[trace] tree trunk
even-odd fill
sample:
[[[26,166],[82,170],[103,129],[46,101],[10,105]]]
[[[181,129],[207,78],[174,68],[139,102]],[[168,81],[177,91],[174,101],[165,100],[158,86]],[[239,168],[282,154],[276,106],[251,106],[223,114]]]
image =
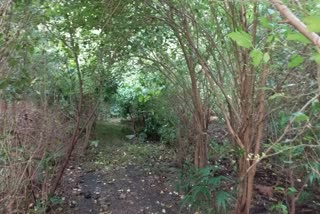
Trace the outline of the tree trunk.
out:
[[[208,137],[206,133],[199,133],[198,135],[197,133],[196,142],[195,153],[194,162],[196,167],[201,168],[205,167],[207,165],[208,157]]]
[[[90,139],[93,126],[96,120],[96,114],[94,114],[93,118],[90,120],[86,126],[85,130],[84,145],[84,152],[89,148],[90,144],[89,141],[90,143]]]
[[[239,170],[240,176],[239,191],[237,199],[236,208],[236,214],[249,214],[251,205],[251,202],[253,194],[254,178],[256,170],[256,169],[255,165],[249,172],[247,172],[251,165],[249,160],[247,160],[248,155],[246,154],[240,158],[239,161]]]

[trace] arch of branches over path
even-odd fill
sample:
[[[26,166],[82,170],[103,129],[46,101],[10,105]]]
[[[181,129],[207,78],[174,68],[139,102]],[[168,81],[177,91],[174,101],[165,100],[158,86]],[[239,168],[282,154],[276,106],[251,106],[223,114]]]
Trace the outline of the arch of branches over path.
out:
[[[260,12],[258,8],[259,2],[252,2],[253,18],[249,18],[246,14],[246,7],[248,2],[237,2],[225,1],[219,6],[227,15],[223,23],[215,17],[219,17],[219,12],[211,11],[215,27],[215,35],[211,34],[204,22],[192,9],[192,5],[182,1],[174,2],[162,0],[161,4],[168,7],[156,7],[152,4],[148,5],[161,14],[165,14],[156,18],[168,25],[176,37],[186,63],[191,85],[190,92],[192,100],[193,112],[192,120],[194,125],[195,139],[194,164],[198,167],[206,166],[208,158],[208,140],[207,133],[210,114],[209,106],[201,95],[201,86],[203,79],[198,78],[200,72],[209,86],[209,90],[216,101],[216,105],[223,116],[227,129],[233,140],[241,149],[244,153],[238,161],[239,167],[239,190],[235,212],[241,214],[248,214],[250,210],[257,164],[263,159],[275,154],[269,154],[272,150],[273,146],[280,142],[291,129],[295,116],[289,121],[282,134],[272,145],[261,154],[261,145],[264,137],[265,119],[267,114],[266,107],[266,97],[265,88],[271,60],[270,41],[257,41],[259,26],[259,20]],[[306,26],[279,0],[270,0],[271,4],[276,8],[285,19],[284,23],[290,24],[313,43],[316,47],[320,48],[320,39],[316,33],[309,32]],[[224,76],[229,71],[234,91],[228,91]],[[299,112],[303,112],[320,96],[317,94],[302,106]],[[232,33],[227,35],[234,41],[230,44],[226,41],[224,28],[228,28]],[[170,76],[170,66],[161,65],[166,76]],[[211,56],[216,63],[213,65],[208,62]],[[201,47],[200,42],[208,44],[208,47]],[[295,213],[295,209],[292,205],[290,213]],[[144,56],[155,62],[157,59]],[[267,30],[263,33],[267,35],[271,32]],[[220,70],[225,70],[224,75]],[[214,42],[218,40],[221,44]],[[229,52],[225,56],[224,52]]]
[[[191,98],[192,120],[195,138],[194,162],[197,167],[205,167],[208,159],[208,138],[207,134],[211,107],[205,100],[213,96],[216,102],[216,107],[223,116],[227,128],[233,140],[243,152],[238,161],[239,175],[239,191],[235,209],[235,213],[242,214],[248,214],[250,210],[257,164],[263,159],[271,156],[272,146],[280,142],[291,129],[293,118],[289,121],[280,137],[272,143],[270,147],[264,151],[264,155],[260,155],[265,125],[265,118],[268,113],[266,109],[266,93],[264,89],[270,70],[269,66],[272,59],[272,52],[269,47],[272,41],[258,41],[258,34],[269,35],[270,29],[263,30],[259,29],[259,17],[261,13],[258,1],[251,2],[241,1],[225,1],[208,3],[212,28],[206,24],[206,20],[197,14],[191,1],[183,0],[176,1],[164,0],[145,2],[157,15],[152,17],[170,29],[177,42],[186,65],[187,75],[192,85],[184,88]],[[76,67],[78,78],[79,98],[77,108],[76,123],[64,161],[51,189],[51,193],[55,192],[62,177],[79,137],[85,128],[81,123],[85,125],[91,120],[98,105],[94,107],[87,120],[80,122],[80,117],[83,110],[83,84],[81,67],[79,63],[79,55],[74,29],[69,29],[70,42],[63,45],[69,50]],[[316,48],[320,48],[320,37],[315,33],[309,32],[306,26],[279,0],[269,0],[284,18],[284,22],[292,26],[312,42]],[[172,79],[172,67],[156,57],[140,54],[141,58],[157,62],[162,73]],[[298,112],[303,112],[319,97],[319,92],[302,106]],[[246,7],[252,8],[252,16],[246,15]],[[7,0],[3,7],[7,7],[12,2]],[[182,97],[181,102],[187,102]],[[206,90],[206,97],[202,94]],[[294,206],[290,212],[294,213]],[[223,20],[216,17],[225,17]]]

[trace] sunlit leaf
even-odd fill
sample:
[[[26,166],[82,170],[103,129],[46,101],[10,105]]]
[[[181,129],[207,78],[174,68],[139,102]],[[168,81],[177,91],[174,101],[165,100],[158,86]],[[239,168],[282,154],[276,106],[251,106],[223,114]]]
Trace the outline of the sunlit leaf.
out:
[[[303,20],[306,24],[309,31],[312,32],[320,32],[320,16],[309,16],[303,19]]]
[[[304,62],[304,60],[301,56],[297,55],[293,55],[290,59],[288,64],[288,68],[293,68],[298,66]]]
[[[262,51],[261,51],[257,49],[253,49],[250,53],[250,57],[252,58],[252,63],[256,68],[259,65],[263,58],[263,54]]]
[[[309,120],[309,117],[303,113],[301,112],[297,112],[293,114],[294,118],[293,116],[293,121],[296,122],[303,122]]]
[[[259,21],[260,21],[261,25],[265,28],[270,28],[271,27],[270,22],[267,18],[268,17],[261,17]]]
[[[274,35],[270,35],[269,37],[268,35],[266,42],[269,43],[275,40],[275,36]]]
[[[143,103],[144,101],[144,96],[143,95],[139,95],[138,97],[138,101],[139,103]]]
[[[252,36],[249,34],[243,31],[239,31],[237,32],[233,32],[228,34],[228,36],[240,46],[246,48],[251,48],[252,46]]]
[[[304,36],[300,33],[292,33],[287,35],[287,40],[292,41],[297,41],[301,42],[305,44],[310,44],[311,42]]]
[[[320,53],[316,53],[312,55],[311,59],[315,61],[316,61],[316,63],[320,64]]]
[[[270,60],[270,56],[269,53],[264,53],[263,58],[264,63],[266,63]]]

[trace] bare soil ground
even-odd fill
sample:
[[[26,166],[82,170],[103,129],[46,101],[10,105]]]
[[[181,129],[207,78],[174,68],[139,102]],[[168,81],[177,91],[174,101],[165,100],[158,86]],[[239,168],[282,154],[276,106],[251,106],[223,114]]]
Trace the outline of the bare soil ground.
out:
[[[66,199],[66,202],[63,210],[60,208],[61,213],[74,213],[85,214],[89,213],[100,214],[128,214],[135,213],[148,214],[167,213],[171,214],[182,213],[190,213],[184,209],[181,213],[179,204],[180,196],[178,193],[173,191],[172,187],[166,181],[166,177],[148,172],[138,165],[129,164],[109,171],[85,171],[79,167],[68,171],[66,177],[68,181],[66,183],[68,187],[62,193]]]
[[[90,149],[85,156],[75,155],[66,172],[61,186],[58,192],[58,196],[63,199],[63,203],[51,209],[51,213],[64,214],[85,214],[89,213],[98,214],[159,214],[163,213],[174,214],[200,213],[185,208],[181,209],[180,205],[182,193],[175,192],[174,184],[178,179],[179,169],[173,167],[172,162],[174,158],[173,152],[158,143],[139,143],[133,140],[128,140],[125,136],[132,133],[117,121],[106,124],[99,124],[92,138],[93,142]],[[285,213],[281,208],[271,211],[271,207],[285,201],[285,196],[276,190],[277,185],[285,185],[283,176],[266,163],[258,167],[255,183],[255,190],[251,213],[254,214]],[[222,174],[235,177],[234,170],[235,163],[231,155],[229,159],[218,157],[230,149],[226,146],[222,146],[223,151],[213,149],[213,156],[220,160],[212,160],[215,164],[219,165]],[[316,186],[313,195],[304,202],[297,205],[297,213],[315,214],[320,213],[320,192]],[[213,133],[216,141],[222,145],[226,134],[218,130]]]
[[[51,210],[52,213],[75,214],[85,214],[89,213],[98,214],[157,214],[164,213],[170,214],[185,213],[194,213],[185,209],[180,210],[180,201],[182,196],[177,192],[175,192],[174,183],[177,178],[177,169],[169,166],[172,158],[171,154],[162,146],[158,144],[141,144],[124,138],[125,128],[114,123],[99,128],[93,138],[98,141],[98,145],[94,146],[85,157],[75,157],[70,163],[68,168],[64,176],[62,184],[58,192],[58,196],[62,198],[63,203]]]

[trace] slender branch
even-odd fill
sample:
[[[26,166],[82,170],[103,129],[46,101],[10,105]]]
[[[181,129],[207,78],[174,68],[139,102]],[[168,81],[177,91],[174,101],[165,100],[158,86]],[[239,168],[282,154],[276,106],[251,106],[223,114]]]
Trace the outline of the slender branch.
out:
[[[286,22],[291,25],[306,37],[316,46],[319,48],[320,48],[320,38],[317,34],[313,32],[309,32],[306,26],[300,19],[296,17],[288,7],[281,2],[281,0],[269,0],[275,7],[285,19]]]
[[[90,116],[88,118],[85,122],[83,126],[80,131],[79,131],[75,129],[70,143],[71,144],[68,150],[67,155],[63,164],[54,183],[52,187],[49,195],[53,195],[56,190],[61,180],[65,170],[68,164],[73,151],[79,139],[81,134],[85,131],[87,125],[93,117],[100,103],[97,103],[94,108],[91,112]],[[75,126],[79,128],[79,124],[78,124]]]
[[[268,155],[267,155],[274,147],[274,145],[277,145],[286,135],[290,130],[292,123],[295,119],[298,116],[294,115],[285,128],[285,129],[280,137],[264,152],[266,154],[257,160],[247,169],[247,173],[253,168],[254,168],[256,164],[258,164],[261,160],[271,156],[273,156],[276,154],[278,154],[286,150],[290,149],[291,148],[287,148],[278,152]],[[299,111],[300,112],[304,112],[308,106],[320,96],[320,94],[317,94],[307,102]],[[295,147],[299,147],[304,146],[313,147],[319,147],[319,145],[313,146],[315,145],[307,145],[306,145],[303,144]]]

